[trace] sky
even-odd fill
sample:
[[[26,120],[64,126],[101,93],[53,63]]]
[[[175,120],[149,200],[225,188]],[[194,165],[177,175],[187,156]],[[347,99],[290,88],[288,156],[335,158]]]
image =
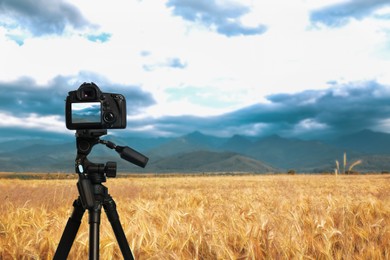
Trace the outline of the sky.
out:
[[[0,0],[0,140],[16,138],[53,137],[75,134],[65,127],[65,99],[69,91],[76,90],[84,82],[95,82],[103,92],[124,94],[127,102],[127,129],[109,131],[125,136],[174,137],[197,131],[211,135],[228,137],[233,135],[264,136],[275,134],[306,139],[330,138],[367,129],[390,133],[390,0],[225,0],[117,0],[113,1],[95,0]]]

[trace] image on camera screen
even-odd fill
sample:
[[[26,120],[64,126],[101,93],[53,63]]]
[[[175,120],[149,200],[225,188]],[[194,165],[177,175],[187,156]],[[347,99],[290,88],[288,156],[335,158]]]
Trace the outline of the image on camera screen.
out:
[[[71,105],[72,121],[73,124],[82,123],[100,123],[101,121],[101,103],[99,102],[88,102],[84,103],[72,103]]]

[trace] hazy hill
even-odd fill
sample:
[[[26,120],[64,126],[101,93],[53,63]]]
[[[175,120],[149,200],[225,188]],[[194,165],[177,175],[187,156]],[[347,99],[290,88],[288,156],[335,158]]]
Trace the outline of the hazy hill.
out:
[[[74,170],[74,161],[76,153],[75,148],[75,144],[69,143],[60,144],[47,142],[41,142],[37,144],[31,144],[30,142],[26,142],[27,146],[23,147],[19,146],[19,148],[9,152],[4,152],[0,153],[0,171],[43,171],[48,172],[67,171]]]
[[[61,145],[67,141],[61,140],[55,140],[35,139],[31,139],[29,140],[13,140],[2,142],[0,144],[0,153],[9,152],[15,151],[19,149],[23,149],[30,146],[32,147],[40,145],[52,145],[57,144]]]
[[[96,145],[88,158],[94,163],[105,163],[109,161],[116,161],[120,172],[167,172],[171,171],[196,172],[214,171],[219,172],[262,172],[285,171],[293,169],[299,172],[316,172],[333,171],[335,167],[335,160],[342,162],[343,153],[346,152],[349,163],[360,158],[364,162],[356,167],[356,171],[390,171],[390,134],[374,132],[367,130],[346,136],[330,142],[286,138],[275,135],[261,138],[248,137],[237,135],[227,138],[222,138],[206,135],[199,132],[195,132],[176,138],[127,138],[107,135],[101,138],[123,146],[127,145],[143,153],[150,159],[146,169],[139,168],[126,161],[122,160],[116,152],[102,145]],[[75,139],[71,143],[67,137],[63,144],[55,140],[19,140],[0,143],[0,171],[17,171],[74,172],[74,162],[76,155]]]
[[[249,139],[243,136],[239,135],[235,135],[225,141],[221,147],[220,147],[222,150],[233,151],[240,153],[247,153],[247,150],[254,144]]]
[[[346,148],[365,153],[370,154],[390,154],[390,134],[378,132],[376,132],[369,130],[364,130],[353,134],[346,135],[332,142],[333,145],[340,147]]]
[[[342,154],[343,150],[339,148],[336,148],[318,141],[308,141],[296,139],[289,139],[274,135],[256,142],[247,150],[246,154],[251,154],[254,158],[262,160],[285,169],[294,169],[307,171],[311,171],[313,168],[326,165],[334,162],[335,155]]]
[[[154,148],[149,151],[148,150],[148,154],[155,157],[160,158],[172,155],[202,150],[209,150],[213,151],[218,149],[218,148],[225,140],[224,138],[220,138],[203,134],[198,131],[179,137],[171,139],[173,140],[168,141],[161,145]]]
[[[255,172],[257,173],[274,172],[278,170],[262,162],[240,155],[236,153],[228,152],[197,151],[196,151],[192,152],[171,156],[152,162],[149,168],[157,171],[172,172]]]

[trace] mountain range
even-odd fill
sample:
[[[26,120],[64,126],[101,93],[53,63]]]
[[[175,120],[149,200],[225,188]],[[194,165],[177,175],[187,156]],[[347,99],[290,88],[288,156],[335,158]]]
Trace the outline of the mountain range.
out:
[[[390,171],[390,134],[365,130],[332,140],[323,141],[286,138],[276,135],[258,138],[237,135],[225,138],[206,135],[198,131],[174,138],[122,138],[108,135],[100,138],[123,146],[127,145],[141,152],[149,158],[149,162],[145,169],[140,168],[126,161],[122,160],[116,152],[101,145],[94,146],[92,153],[88,157],[91,162],[104,163],[108,161],[116,161],[118,165],[118,172],[143,172],[151,173],[174,172],[181,173],[204,172],[221,172],[225,173],[236,172],[267,173],[288,171],[320,173],[321,172],[334,172],[336,159],[342,164],[344,152],[347,156],[347,166],[357,160],[362,160],[361,164],[355,166],[354,170],[360,172],[375,172]],[[17,140],[0,143],[0,171],[7,171],[18,172],[22,171],[37,172],[74,172],[74,162],[76,154],[75,140],[57,141],[39,139],[41,140]]]

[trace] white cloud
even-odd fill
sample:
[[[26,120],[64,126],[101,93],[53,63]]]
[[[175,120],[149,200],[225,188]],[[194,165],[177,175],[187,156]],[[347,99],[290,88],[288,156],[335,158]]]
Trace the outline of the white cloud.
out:
[[[71,1],[86,19],[97,27],[75,30],[67,27],[62,35],[48,35],[37,38],[26,38],[21,46],[10,40],[7,35],[10,31],[0,27],[0,38],[2,42],[0,67],[1,71],[0,80],[7,81],[23,76],[30,76],[41,84],[50,80],[58,75],[77,75],[81,71],[89,71],[100,74],[116,83],[140,85],[144,90],[153,94],[157,104],[144,112],[151,115],[176,115],[180,114],[213,115],[260,102],[265,102],[265,96],[274,93],[291,93],[309,89],[328,88],[327,81],[355,81],[376,79],[383,83],[390,83],[389,73],[390,59],[388,44],[390,38],[388,20],[369,18],[358,21],[353,21],[341,28],[310,27],[309,12],[341,1],[332,1],[251,1],[239,2],[248,7],[249,12],[241,17],[241,23],[249,27],[264,23],[268,28],[267,32],[259,35],[229,37],[174,16],[164,1],[128,1],[122,0],[111,3],[102,0],[92,1]],[[226,105],[218,108],[204,104],[194,103],[191,99],[171,100],[167,92],[167,88],[179,88],[183,86],[204,88],[204,95],[210,95],[219,100],[227,100]],[[109,33],[111,36],[108,42],[92,42],[87,39],[87,34]],[[181,69],[161,65],[172,59],[178,59],[186,63]],[[144,70],[149,65],[152,70]]]
[[[221,108],[207,107],[197,104],[192,103],[187,99],[184,99],[176,101],[165,101],[163,106],[159,105],[156,105],[146,109],[146,113],[151,116],[155,117],[159,117],[168,115],[173,116],[189,115],[208,116],[218,115],[226,112],[226,108]]]
[[[69,133],[69,130],[66,129],[65,124],[61,119],[60,116],[40,116],[36,114],[29,114],[28,116],[20,117],[16,117],[7,113],[0,112],[0,127],[19,128],[35,129],[39,129],[43,131],[59,133]]]
[[[309,133],[316,130],[323,130],[328,128],[329,126],[316,120],[311,118],[307,118],[307,119],[302,120],[296,125],[294,127],[292,131],[292,134],[299,135],[303,133]]]

